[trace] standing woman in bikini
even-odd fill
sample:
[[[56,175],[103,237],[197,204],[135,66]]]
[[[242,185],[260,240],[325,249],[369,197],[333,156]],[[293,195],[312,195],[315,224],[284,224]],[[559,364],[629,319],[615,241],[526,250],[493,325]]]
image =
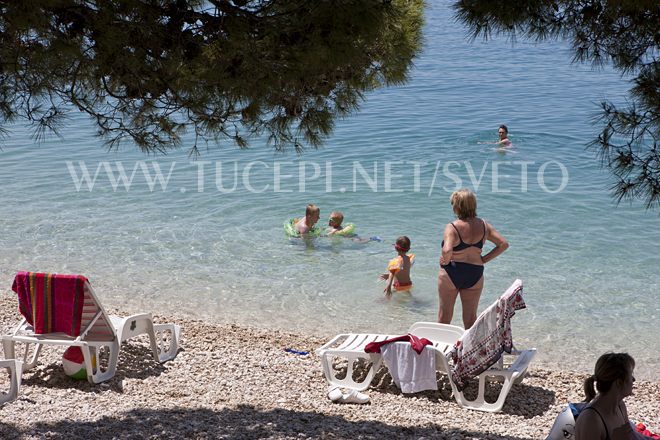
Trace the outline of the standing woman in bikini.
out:
[[[508,243],[493,227],[482,219],[477,217],[477,202],[475,194],[468,189],[463,188],[456,191],[451,195],[450,200],[454,212],[458,219],[445,227],[440,260],[440,269],[438,279],[439,305],[438,323],[451,324],[456,298],[460,295],[463,313],[463,323],[466,330],[474,324],[477,317],[477,310],[480,297],[484,284],[484,264],[498,256],[508,248]],[[483,245],[488,240],[496,245],[487,255],[481,256]]]

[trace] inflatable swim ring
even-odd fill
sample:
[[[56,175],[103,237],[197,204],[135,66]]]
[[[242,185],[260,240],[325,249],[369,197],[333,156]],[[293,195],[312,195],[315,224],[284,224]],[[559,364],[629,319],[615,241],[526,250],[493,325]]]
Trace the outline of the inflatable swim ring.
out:
[[[300,235],[296,229],[295,225],[298,219],[293,218],[284,222],[283,228],[286,235],[293,238],[300,237]],[[316,237],[321,234],[321,230],[318,228],[314,228],[306,235]]]
[[[347,223],[343,228],[342,230],[331,235],[334,236],[349,236],[354,234],[355,226],[353,223]]]

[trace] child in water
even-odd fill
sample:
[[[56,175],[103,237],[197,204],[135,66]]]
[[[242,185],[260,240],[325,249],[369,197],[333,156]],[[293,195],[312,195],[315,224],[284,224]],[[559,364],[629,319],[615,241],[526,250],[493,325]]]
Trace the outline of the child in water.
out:
[[[390,261],[388,265],[388,272],[380,275],[379,278],[388,282],[384,290],[384,292],[388,298],[392,293],[392,287],[397,291],[409,291],[412,287],[412,281],[410,277],[410,270],[414,262],[414,254],[407,254],[410,249],[411,244],[410,239],[406,236],[401,236],[396,241],[394,246],[398,254],[398,256]]]
[[[318,221],[320,217],[320,208],[313,204],[309,204],[306,208],[306,213],[305,218],[296,221],[295,226],[295,230],[300,234],[306,234],[312,231],[315,225]]]
[[[374,241],[381,241],[380,237],[375,236],[370,238],[364,238],[357,236],[353,231],[355,226],[349,223],[346,227],[342,223],[344,219],[343,213],[339,211],[333,211],[331,214],[328,222],[329,226],[326,231],[328,236],[339,236],[352,239],[352,241],[363,244],[373,240]]]
[[[330,215],[327,232],[328,235],[340,234],[343,233],[348,232],[348,228],[349,227],[345,228],[341,225],[344,219],[343,213],[339,211],[333,211]]]

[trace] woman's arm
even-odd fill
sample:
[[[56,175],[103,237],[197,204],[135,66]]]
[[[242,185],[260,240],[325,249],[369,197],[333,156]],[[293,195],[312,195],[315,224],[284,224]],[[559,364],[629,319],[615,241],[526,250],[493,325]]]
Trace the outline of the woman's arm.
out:
[[[448,223],[445,228],[444,235],[444,244],[441,251],[440,261],[440,265],[444,265],[448,264],[451,260],[453,252],[453,248],[455,245],[457,236],[453,227]]]
[[[494,248],[487,254],[481,257],[484,264],[490,261],[508,249],[509,245],[505,238],[494,228],[490,224],[486,223],[487,233],[486,237],[488,241],[490,241],[495,244],[495,248]]]

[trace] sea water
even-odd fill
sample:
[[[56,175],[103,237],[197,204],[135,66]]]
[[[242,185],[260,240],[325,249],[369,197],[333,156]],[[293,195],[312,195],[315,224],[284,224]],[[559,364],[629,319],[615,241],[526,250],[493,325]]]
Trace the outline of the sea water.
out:
[[[630,352],[637,360],[639,377],[658,378],[660,344],[658,295],[660,258],[655,248],[660,239],[659,214],[630,203],[615,204],[608,190],[614,181],[585,146],[601,128],[593,122],[603,98],[623,104],[630,82],[608,68],[596,72],[586,65],[571,65],[571,50],[562,42],[468,41],[463,26],[454,22],[447,3],[434,2],[427,10],[424,47],[406,85],[369,92],[360,112],[339,122],[322,149],[278,154],[262,139],[254,139],[249,150],[241,151],[228,143],[209,146],[196,161],[187,155],[193,136],[185,137],[182,148],[165,155],[147,156],[130,145],[108,153],[87,117],[73,111],[61,134],[36,143],[30,127],[15,124],[0,153],[2,190],[0,198],[0,286],[8,291],[15,270],[86,274],[108,306],[180,314],[216,322],[232,322],[328,336],[338,332],[404,332],[413,321],[436,321],[438,259],[444,226],[454,218],[447,198],[454,189],[465,186],[477,191],[479,211],[510,243],[510,249],[487,265],[480,311],[493,302],[517,277],[524,281],[526,307],[513,318],[514,340],[519,347],[538,347],[540,363],[582,370],[591,370],[598,355],[609,350]],[[377,236],[383,240],[364,243],[339,238],[304,241],[285,237],[282,225],[288,218],[302,216],[307,203],[320,205],[322,226],[332,210],[341,210],[362,238]],[[392,244],[398,235],[409,235],[416,258],[413,292],[385,299],[377,277],[395,255]],[[479,141],[495,141],[501,123],[507,123],[514,148],[503,152]],[[461,325],[458,302],[453,323]]]

